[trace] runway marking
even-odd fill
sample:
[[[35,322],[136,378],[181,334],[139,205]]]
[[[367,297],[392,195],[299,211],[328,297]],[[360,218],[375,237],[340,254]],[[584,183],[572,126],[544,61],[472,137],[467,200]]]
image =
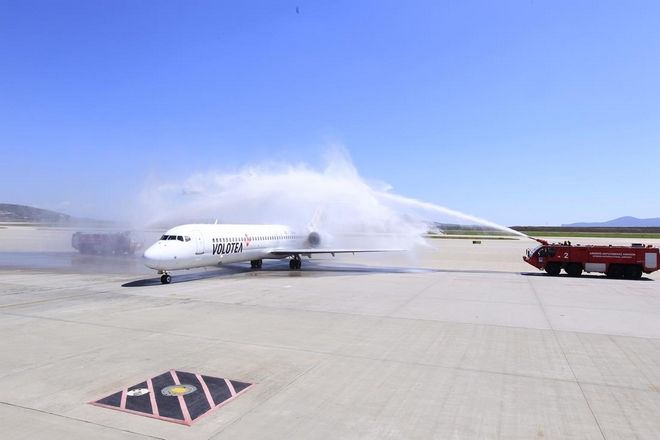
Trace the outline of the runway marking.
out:
[[[215,405],[212,396],[206,383],[200,374],[195,374],[196,377],[202,386],[202,388],[207,399],[207,401],[210,407],[214,407]]]
[[[236,396],[236,392],[232,384],[228,379],[224,379],[227,386],[232,396]]]
[[[150,401],[152,409],[152,413],[156,418],[160,417],[158,409],[156,402],[156,397],[155,397],[153,384],[151,378],[149,378],[148,380],[147,378],[147,383],[149,391]]]
[[[159,375],[151,377],[140,383],[123,389],[105,397],[88,403],[97,406],[189,426],[200,418],[212,412],[231,401],[250,388],[253,384],[249,383],[175,370],[170,370]],[[148,392],[133,393],[128,390],[143,389]]]
[[[192,423],[191,417],[183,395],[179,395],[177,396],[179,403],[180,407],[183,414],[184,420],[188,425]],[[176,385],[181,385],[181,383],[177,376],[176,371],[170,369],[170,373]]]
[[[127,389],[123,389],[120,403],[120,407],[121,409],[125,409],[126,408],[127,396]]]

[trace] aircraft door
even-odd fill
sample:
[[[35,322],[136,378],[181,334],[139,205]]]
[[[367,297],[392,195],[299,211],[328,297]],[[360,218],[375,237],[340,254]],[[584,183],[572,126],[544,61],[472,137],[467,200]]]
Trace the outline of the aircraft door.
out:
[[[200,255],[204,253],[204,244],[203,237],[200,231],[193,231],[193,238],[195,242],[196,252],[197,255]]]

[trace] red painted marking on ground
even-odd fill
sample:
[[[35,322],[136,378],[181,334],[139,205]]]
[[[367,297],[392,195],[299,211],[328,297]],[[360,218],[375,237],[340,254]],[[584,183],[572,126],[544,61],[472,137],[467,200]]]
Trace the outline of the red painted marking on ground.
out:
[[[177,396],[182,412],[184,416],[184,420],[176,419],[160,415],[156,400],[152,378],[147,379],[146,381],[149,392],[152,409],[152,413],[126,409],[128,387],[121,391],[120,407],[101,403],[94,401],[88,403],[95,406],[133,414],[170,422],[182,425],[190,426],[202,417],[205,417],[227,404],[251,388],[255,384],[250,384],[244,389],[237,393],[230,381],[223,378],[231,394],[231,397],[216,405],[209,390],[208,386],[200,374],[195,374],[200,383],[211,408],[210,410],[202,414],[194,420],[192,420],[183,396]],[[181,385],[175,370],[169,370],[176,385]]]
[[[185,421],[188,425],[192,423],[192,420],[188,409],[183,396],[177,396]],[[181,385],[181,382],[179,380],[175,370],[170,370],[170,372],[174,381],[176,385]]]
[[[196,378],[197,378],[201,385],[208,402],[211,409],[213,409],[215,405],[211,394],[209,389],[207,385],[200,374],[195,374]]]
[[[160,418],[160,416],[156,401],[156,397],[155,397],[153,384],[151,378],[150,378],[148,379],[147,380],[147,385],[149,392],[151,405],[152,407],[152,412],[155,417]]]
[[[91,405],[114,410],[147,417],[162,420],[184,425],[190,426],[192,422],[186,422],[182,420],[178,419],[171,418],[163,416],[156,416],[152,414],[147,413],[128,409],[124,409],[114,406],[102,404],[95,402],[90,402]]]
[[[122,390],[122,393],[120,407],[121,409],[125,409],[127,400],[127,388],[126,388]]]
[[[227,385],[232,397],[235,397],[237,394],[230,380],[226,379],[224,379]]]

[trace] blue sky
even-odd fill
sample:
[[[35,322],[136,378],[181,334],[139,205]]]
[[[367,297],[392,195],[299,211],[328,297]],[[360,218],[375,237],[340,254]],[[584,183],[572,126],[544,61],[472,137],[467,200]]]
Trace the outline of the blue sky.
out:
[[[660,2],[633,1],[431,1],[427,2],[351,1],[52,1],[0,0],[0,201],[29,204],[77,214],[121,218],[145,183],[154,179],[178,179],[212,169],[228,171],[269,160],[318,164],[328,144],[343,144],[364,178],[389,182],[397,193],[441,204],[504,224],[550,225],[578,221],[604,220],[623,215],[660,218],[660,30]]]

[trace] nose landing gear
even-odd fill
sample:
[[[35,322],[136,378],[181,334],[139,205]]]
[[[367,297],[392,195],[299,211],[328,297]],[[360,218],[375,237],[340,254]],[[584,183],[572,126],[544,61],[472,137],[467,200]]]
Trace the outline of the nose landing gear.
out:
[[[262,262],[264,262],[260,259],[261,260],[251,260],[251,268],[254,269],[261,269],[262,267]]]
[[[160,278],[161,283],[164,284],[170,284],[171,282],[171,277],[168,273],[164,273]]]

